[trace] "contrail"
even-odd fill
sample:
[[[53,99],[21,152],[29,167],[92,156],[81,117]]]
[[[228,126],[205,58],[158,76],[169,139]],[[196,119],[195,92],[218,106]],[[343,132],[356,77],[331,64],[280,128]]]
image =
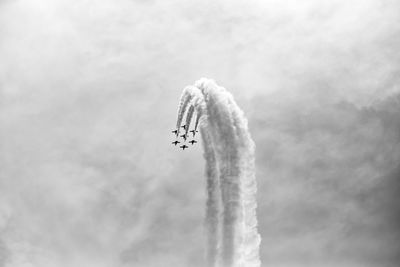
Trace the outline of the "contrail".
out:
[[[203,139],[204,157],[206,160],[206,165],[205,169],[206,179],[207,199],[206,206],[206,215],[205,226],[207,230],[207,238],[206,242],[207,246],[206,250],[207,266],[215,266],[216,264],[218,253],[218,242],[220,234],[218,227],[219,227],[220,198],[220,193],[217,161],[214,149],[211,145],[212,143],[210,134],[203,127],[200,131]]]
[[[256,206],[256,186],[254,158],[255,145],[250,136],[247,125],[247,121],[242,112],[235,102],[231,94],[211,80],[203,78],[196,82],[194,86],[189,86],[184,89],[179,106],[177,128],[180,128],[183,118],[187,110],[186,120],[187,132],[195,110],[197,115],[195,125],[195,130],[199,126],[203,142],[204,156],[206,163],[207,194],[206,217],[205,223],[207,231],[207,263],[209,267],[221,266],[226,267],[260,267],[259,253],[260,237],[257,230]]]
[[[190,106],[187,113],[186,118],[186,122],[185,126],[186,124],[185,134],[187,135],[189,130],[190,124],[193,116],[194,110],[195,109],[193,105],[190,105]]]
[[[196,115],[195,125],[194,130],[196,131],[198,127],[199,122],[202,114],[200,114],[202,113],[198,111]]]
[[[196,87],[191,86],[187,86],[189,87],[184,88],[183,92],[181,96],[179,105],[178,110],[178,117],[176,126],[179,134],[180,130],[180,127],[184,116],[188,105],[190,104],[194,97],[195,99],[195,104],[197,104],[201,99],[201,94]]]

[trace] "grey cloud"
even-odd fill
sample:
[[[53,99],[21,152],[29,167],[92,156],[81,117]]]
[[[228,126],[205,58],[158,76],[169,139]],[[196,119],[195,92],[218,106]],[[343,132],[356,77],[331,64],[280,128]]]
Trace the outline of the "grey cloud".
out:
[[[0,13],[0,166],[0,266],[167,266],[201,266],[203,262],[203,217],[205,196],[201,152],[199,148],[177,154],[170,146],[170,128],[174,127],[178,99],[183,87],[204,76],[212,78],[231,91],[249,119],[252,136],[256,140],[260,231],[263,236],[262,253],[264,265],[315,266],[396,266],[398,219],[396,203],[399,151],[399,20],[397,1],[274,1],[127,1],[19,1],[1,1]]]
[[[359,108],[353,104],[343,100],[336,103],[313,104],[308,101],[315,99],[307,95],[295,98],[296,102],[288,102],[277,94],[272,97],[254,99],[254,107],[257,111],[249,123],[254,126],[255,139],[257,144],[260,188],[259,195],[260,210],[269,210],[269,213],[261,213],[260,221],[265,222],[265,227],[261,229],[263,236],[270,237],[264,243],[264,261],[280,262],[284,261],[305,262],[312,264],[320,264],[340,261],[346,263],[357,262],[365,266],[376,266],[380,261],[395,266],[398,259],[399,250],[395,240],[398,235],[397,195],[398,165],[400,158],[398,105],[388,104],[392,98],[373,106]]]

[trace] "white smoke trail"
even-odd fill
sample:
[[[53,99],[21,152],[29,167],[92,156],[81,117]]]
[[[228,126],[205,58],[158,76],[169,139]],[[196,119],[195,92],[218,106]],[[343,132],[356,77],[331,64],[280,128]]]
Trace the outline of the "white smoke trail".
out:
[[[191,122],[194,112],[195,109],[193,105],[191,105],[188,110],[186,117],[186,122],[185,126],[186,124],[185,135],[187,136]]]
[[[197,111],[196,113],[196,117],[194,130],[196,131],[198,128],[199,122],[202,114],[200,113],[202,112]]]
[[[218,254],[219,238],[220,234],[219,227],[220,199],[220,193],[218,173],[218,168],[216,156],[212,144],[212,140],[209,132],[205,130],[208,127],[205,127],[200,130],[203,139],[204,157],[206,160],[206,168],[205,166],[207,196],[206,209],[206,217],[205,224],[207,232],[207,246],[206,250],[207,266],[212,267],[216,266],[217,258]]]
[[[254,159],[255,151],[255,145],[250,136],[247,125],[247,121],[242,112],[233,100],[233,97],[231,100],[231,105],[234,106],[232,114],[234,126],[235,126],[237,136],[238,146],[240,150],[238,163],[240,171],[239,176],[240,176],[242,196],[243,214],[244,219],[243,222],[243,236],[242,251],[241,255],[246,267],[260,266],[260,262],[258,252],[258,250],[261,240],[260,236],[257,231],[256,204],[256,195],[257,187],[255,175],[255,157]]]
[[[193,104],[197,107],[199,108],[200,107],[200,103],[203,101],[203,97],[201,93],[196,87],[192,86],[188,86],[184,88],[184,89],[181,96],[178,111],[178,115],[177,122],[176,126],[179,134],[181,124],[186,111],[188,105]]]
[[[247,129],[247,121],[242,112],[233,99],[232,95],[223,88],[218,86],[212,80],[202,79],[195,83],[195,87],[186,87],[182,95],[178,116],[177,126],[179,129],[189,102],[192,103],[187,114],[186,125],[190,125],[194,109],[197,114],[195,129],[199,124],[203,142],[204,154],[206,161],[207,191],[206,221],[207,233],[207,260],[208,266],[240,267],[255,267],[260,266],[259,253],[260,237],[257,231],[256,206],[256,185],[254,161],[254,144]]]
[[[195,91],[197,89],[191,86],[187,86],[189,87],[184,88],[183,92],[181,96],[179,105],[178,110],[178,115],[176,127],[178,131],[178,135],[179,134],[183,117],[186,111],[186,109],[193,97],[193,91]]]

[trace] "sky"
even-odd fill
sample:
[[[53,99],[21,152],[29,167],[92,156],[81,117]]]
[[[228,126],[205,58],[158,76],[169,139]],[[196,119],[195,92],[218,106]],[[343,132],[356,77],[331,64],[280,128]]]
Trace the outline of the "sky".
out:
[[[360,0],[264,0],[234,1],[91,0],[1,0],[0,8],[0,267],[47,267],[204,266],[204,237],[205,193],[204,162],[200,145],[181,152],[171,145],[181,89],[202,77],[211,78],[231,92],[248,118],[250,131],[256,145],[257,194],[259,229],[262,239],[260,254],[263,265],[276,267],[331,266],[357,267],[398,266],[400,259],[400,209],[397,199],[400,192],[400,18],[398,1]]]

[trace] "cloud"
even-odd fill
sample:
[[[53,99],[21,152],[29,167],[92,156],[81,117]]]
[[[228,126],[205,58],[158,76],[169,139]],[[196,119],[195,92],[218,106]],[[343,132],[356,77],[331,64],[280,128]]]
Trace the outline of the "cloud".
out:
[[[257,112],[249,123],[254,126],[253,133],[257,144],[260,188],[259,193],[259,216],[265,227],[261,228],[262,236],[268,237],[262,247],[265,262],[309,262],[316,265],[339,261],[347,263],[356,262],[366,266],[375,266],[375,262],[385,262],[396,265],[398,252],[394,237],[399,235],[395,203],[396,180],[400,155],[399,136],[400,126],[397,119],[399,112],[398,104],[390,105],[387,100],[374,106],[359,108],[355,105],[344,100],[330,103],[319,102],[315,104],[309,101],[317,98],[309,96],[315,92],[309,91],[291,102],[278,94],[263,98],[257,97],[253,105]]]
[[[399,160],[398,88],[399,54],[398,1],[362,1],[246,1],[114,1],[32,1],[20,0],[0,2],[0,166],[0,266],[122,266],[131,264],[141,266],[201,266],[203,262],[202,222],[205,197],[201,153],[200,148],[178,154],[170,145],[169,129],[174,127],[178,98],[183,87],[204,76],[212,78],[231,91],[249,119],[253,137],[257,143],[260,230],[263,235],[262,256],[265,264],[294,264],[300,266],[314,263],[321,266],[347,261],[347,265],[378,266],[395,262],[396,245],[387,232],[397,232],[394,223],[397,219],[394,197],[396,172]]]

